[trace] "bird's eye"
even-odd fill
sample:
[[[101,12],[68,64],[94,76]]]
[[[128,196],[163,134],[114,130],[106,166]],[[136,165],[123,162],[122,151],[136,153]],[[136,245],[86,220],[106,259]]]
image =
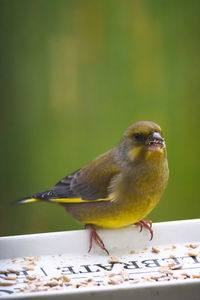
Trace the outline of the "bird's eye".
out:
[[[136,133],[133,135],[136,140],[138,140],[138,141],[143,139],[143,138],[142,134]]]

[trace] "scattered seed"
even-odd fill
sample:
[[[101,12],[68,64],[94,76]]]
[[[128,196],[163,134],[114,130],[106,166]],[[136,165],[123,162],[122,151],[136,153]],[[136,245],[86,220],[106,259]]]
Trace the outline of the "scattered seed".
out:
[[[93,280],[93,278],[87,278],[80,282],[74,281],[65,275],[57,276],[47,279],[43,276],[41,277],[34,275],[27,275],[24,280],[25,286],[14,293],[25,292],[32,292],[45,291],[58,290],[63,287],[67,288],[70,286],[75,288],[96,286],[117,285],[127,282],[131,284],[135,284],[139,282],[152,282],[176,280],[184,280],[192,278],[200,279],[200,274],[191,275],[185,272],[173,272],[176,270],[181,270],[184,265],[172,263],[165,266],[161,267],[157,269],[158,273],[155,275],[151,275],[144,278],[130,278],[130,274],[123,268],[116,273],[108,271],[103,275],[99,272],[101,277],[100,282]],[[24,257],[23,260],[19,259],[13,259],[9,261],[21,263],[21,270],[13,268],[9,268],[5,270],[0,270],[0,274],[4,274],[5,276],[1,276],[0,286],[11,286],[17,283],[17,275],[23,270],[29,271],[33,271],[37,261],[40,259],[40,256],[33,257]],[[192,243],[184,246],[188,249],[186,250],[189,256],[196,257],[200,252],[198,251],[200,244],[198,245]],[[138,253],[140,254],[149,249],[154,253],[160,253],[163,248],[155,246],[151,248],[144,248],[139,252],[134,250],[130,250],[129,254],[134,254]],[[163,249],[166,250],[172,250],[168,252],[169,258],[176,258],[173,249],[177,249],[175,245],[170,246]],[[108,259],[109,264],[119,263],[121,259],[113,256]],[[59,266],[54,269],[61,270],[64,262],[63,258],[59,258]],[[57,258],[63,255],[59,254],[51,257]],[[14,266],[19,266],[15,264]]]
[[[159,279],[166,276],[166,274],[161,274],[163,275],[155,275],[151,276],[151,280],[152,279],[156,281],[158,281],[158,279]]]
[[[116,263],[120,262],[119,261],[118,258],[114,257],[111,257],[108,261],[109,264]]]
[[[189,247],[193,249],[195,249],[199,246],[196,244],[190,244]]]
[[[0,284],[0,286],[10,286],[15,284],[15,282],[11,281],[1,281]]]
[[[194,250],[192,252],[192,250],[188,252],[188,255],[192,257],[197,257],[198,256],[198,252]]]
[[[93,281],[93,278],[88,278],[84,281],[88,282],[88,283]]]
[[[33,261],[32,261],[27,264],[29,265],[27,266],[32,265],[36,266],[36,263]]]
[[[170,279],[171,278],[167,276],[165,277],[161,277],[157,280],[160,281],[169,281]]]
[[[108,282],[108,284],[112,285],[116,285],[120,283],[120,281],[116,279],[109,279]]]
[[[172,276],[173,272],[170,270],[169,266],[164,266],[159,268],[158,267],[158,272],[166,274],[171,274]]]
[[[46,286],[54,287],[58,285],[58,282],[56,280],[52,280],[52,281],[47,282],[43,285]]]
[[[23,266],[23,270],[29,271],[33,271],[34,269],[34,267],[30,266],[26,265],[28,266]]]
[[[8,268],[7,271],[8,273],[12,273],[19,274],[21,271],[17,269]]]
[[[158,248],[153,246],[152,248],[152,252],[156,253],[160,253],[160,250]]]
[[[29,280],[25,279],[22,281],[25,283],[29,283]]]
[[[185,276],[188,278],[190,278],[192,276],[186,272],[184,272],[180,275]]]
[[[145,277],[144,280],[150,282],[154,282],[154,278],[153,280],[151,276],[147,276],[149,277]]]
[[[68,282],[72,281],[71,280],[70,278],[65,275],[62,276],[63,281]]]
[[[200,274],[196,274],[198,275],[192,275],[192,278],[200,278]]]
[[[171,266],[172,271],[173,270],[177,270],[182,268],[184,266],[182,264],[179,264]]]
[[[0,270],[0,274],[8,274],[10,272],[7,270]]]
[[[23,257],[24,261],[34,261],[34,257],[24,257],[24,259]]]
[[[17,277],[14,275],[10,275],[6,277],[3,278],[6,280],[15,280],[16,282]]]
[[[36,275],[27,275],[26,278],[27,279],[31,281],[36,280],[37,276],[36,278]]]

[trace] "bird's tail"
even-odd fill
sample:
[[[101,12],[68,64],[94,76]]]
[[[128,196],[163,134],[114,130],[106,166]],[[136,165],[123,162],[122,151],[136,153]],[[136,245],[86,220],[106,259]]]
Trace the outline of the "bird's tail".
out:
[[[26,198],[21,199],[11,202],[11,205],[16,205],[25,203],[29,203],[41,201],[42,200],[30,197],[26,197]]]
[[[27,197],[11,202],[11,205],[15,205],[19,204],[30,203],[44,201],[49,201],[52,196],[52,192],[51,190],[47,190],[47,191],[42,192],[32,195],[34,196]]]

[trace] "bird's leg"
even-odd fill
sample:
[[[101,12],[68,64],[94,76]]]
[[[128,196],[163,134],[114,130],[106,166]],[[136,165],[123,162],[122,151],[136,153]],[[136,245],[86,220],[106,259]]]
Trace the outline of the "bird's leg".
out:
[[[142,220],[136,223],[135,224],[135,225],[139,225],[140,227],[140,232],[141,232],[143,227],[147,228],[149,231],[151,235],[150,241],[151,239],[152,241],[153,236],[152,223],[152,221],[150,220],[146,221]]]
[[[92,246],[93,240],[97,245],[97,246],[101,248],[103,250],[109,255],[109,253],[107,249],[106,249],[102,240],[97,233],[94,225],[90,224],[86,224],[85,228],[88,229],[89,229],[90,233],[89,249],[88,251],[89,253],[92,248]]]

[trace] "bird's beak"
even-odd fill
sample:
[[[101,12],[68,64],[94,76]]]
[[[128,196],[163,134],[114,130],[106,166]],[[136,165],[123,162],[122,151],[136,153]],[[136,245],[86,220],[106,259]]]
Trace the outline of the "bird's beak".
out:
[[[156,132],[152,132],[154,133],[150,134],[146,141],[146,145],[148,148],[148,150],[153,151],[165,148],[165,142],[163,138],[160,133]]]

